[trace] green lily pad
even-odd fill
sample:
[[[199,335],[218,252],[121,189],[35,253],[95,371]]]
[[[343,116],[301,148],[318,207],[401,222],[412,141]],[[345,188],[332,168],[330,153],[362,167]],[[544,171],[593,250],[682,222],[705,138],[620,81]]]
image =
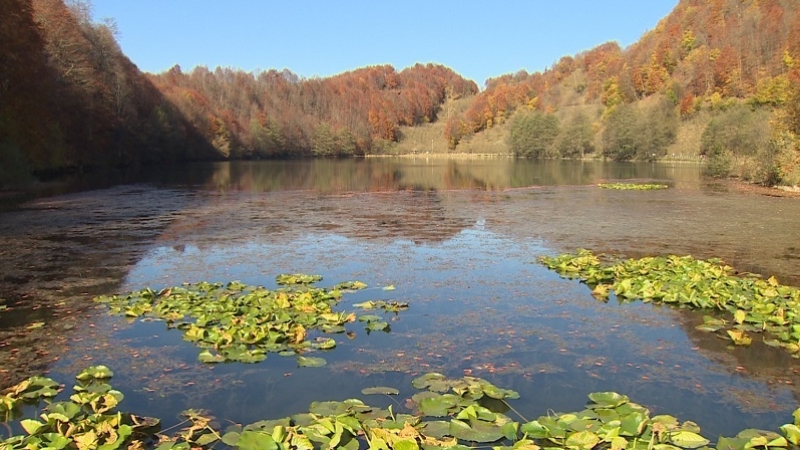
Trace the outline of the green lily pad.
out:
[[[455,409],[459,403],[459,397],[451,394],[446,394],[433,397],[423,398],[419,403],[418,408],[421,413],[427,416],[434,417],[445,417]]]
[[[366,329],[369,331],[382,331],[386,332],[390,331],[390,326],[388,322],[385,322],[381,321],[379,322],[370,322],[366,325]]]
[[[306,357],[297,355],[297,362],[299,367],[320,367],[324,366],[328,363],[324,358],[316,357]]]
[[[264,432],[252,431],[243,431],[236,441],[233,445],[234,446],[241,450],[277,450],[280,448],[278,444],[271,435]]]
[[[452,419],[450,422],[449,434],[459,439],[473,442],[484,443],[494,442],[504,438],[504,434],[501,428],[491,423],[480,421],[474,421],[469,424],[457,419]]]
[[[572,449],[585,450],[589,450],[596,446],[601,440],[596,434],[590,431],[582,431],[573,434],[568,437],[565,443],[566,447]]]
[[[107,367],[103,365],[96,365],[88,368],[79,373],[76,377],[79,380],[84,381],[92,379],[108,379],[113,377],[113,372]]]
[[[695,433],[687,431],[678,431],[678,432],[670,435],[670,441],[677,446],[683,448],[688,448],[692,449],[702,447],[710,443],[710,441]]]
[[[221,355],[217,354],[217,355],[212,354],[209,350],[202,350],[198,355],[198,361],[205,363],[220,363],[225,362],[225,357]]]
[[[426,436],[431,436],[440,439],[444,438],[446,436],[450,436],[450,422],[446,421],[428,421],[423,424],[424,426],[423,431]]]
[[[323,277],[319,275],[313,275],[298,273],[296,274],[281,274],[276,277],[276,283],[280,285],[305,285],[312,284],[317,282],[322,281]]]
[[[592,393],[588,395],[591,400],[599,407],[606,408],[615,408],[621,405],[629,402],[629,398],[627,396],[619,394],[615,392],[598,392],[596,393]]]
[[[384,395],[399,395],[399,390],[389,387],[373,387],[369,388],[362,389],[362,394],[367,395],[383,394]]]

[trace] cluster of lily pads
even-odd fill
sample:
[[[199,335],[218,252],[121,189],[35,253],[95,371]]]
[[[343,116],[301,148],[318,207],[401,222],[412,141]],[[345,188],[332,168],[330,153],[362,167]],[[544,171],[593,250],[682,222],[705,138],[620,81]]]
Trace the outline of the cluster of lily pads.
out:
[[[582,249],[575,253],[540,258],[541,263],[565,277],[580,279],[593,288],[593,296],[607,301],[612,292],[619,301],[636,301],[654,302],[695,309],[706,309],[730,314],[720,318],[718,314],[705,316],[704,323],[696,328],[709,332],[719,332],[737,345],[749,345],[752,341],[751,333],[766,333],[762,341],[767,345],[783,347],[795,357],[800,357],[800,289],[780,284],[773,276],[766,280],[754,274],[740,274],[719,259],[699,260],[689,256],[649,257],[606,262],[590,251]]]
[[[669,185],[648,183],[649,184],[625,183],[602,183],[597,186],[604,189],[623,190],[654,190],[667,189]]]
[[[315,367],[325,365],[324,358],[301,355],[308,352],[333,349],[336,345],[335,339],[320,334],[346,333],[345,324],[357,321],[364,322],[367,331],[390,331],[389,323],[377,314],[366,314],[359,316],[355,313],[337,312],[332,309],[341,300],[343,292],[367,288],[367,284],[357,281],[342,283],[330,289],[313,287],[312,284],[322,280],[322,276],[301,274],[281,274],[275,280],[281,287],[275,290],[233,282],[226,284],[203,282],[164,289],[157,292],[148,288],[120,296],[99,296],[94,301],[108,305],[111,314],[122,314],[129,318],[147,317],[164,320],[168,327],[182,330],[184,339],[201,348],[198,359],[205,363],[237,362],[252,363],[263,361],[271,351],[286,356],[296,356],[299,366]],[[406,302],[369,301],[355,306],[367,310],[379,310],[396,313],[409,307]],[[312,340],[308,334],[316,334]]]
[[[64,387],[50,378],[36,376],[6,390],[0,397],[0,416],[4,423],[21,416],[24,404],[38,404],[44,401],[48,403],[39,417],[19,420],[19,424],[26,434],[9,436],[5,439],[0,440],[0,450],[28,449],[69,450],[114,450],[120,448],[144,448],[143,438],[151,440],[159,420],[115,411],[124,396],[121,392],[112,388],[107,381],[114,375],[106,366],[93,366],[77,375],[77,382],[68,401],[52,401]]]
[[[11,388],[0,397],[0,408],[7,412],[21,410],[21,403],[47,403],[39,417],[19,420],[25,434],[0,437],[0,450],[100,450],[131,449],[180,450],[216,448],[220,445],[243,450],[313,450],[320,449],[421,450],[467,450],[478,444],[491,444],[493,450],[537,450],[541,449],[592,450],[710,449],[710,440],[702,436],[697,424],[667,415],[650,416],[648,409],[631,401],[627,396],[612,392],[591,393],[587,407],[581,411],[569,413],[550,413],[535,420],[518,422],[496,410],[498,405],[517,413],[507,401],[519,398],[516,392],[498,387],[483,379],[470,377],[451,379],[439,373],[426,374],[412,381],[413,386],[420,390],[407,401],[409,413],[395,413],[392,407],[384,408],[370,406],[358,399],[312,403],[307,412],[276,420],[264,420],[246,425],[235,424],[224,430],[214,428],[211,416],[196,410],[184,411],[185,421],[171,428],[183,427],[172,434],[159,431],[159,419],[139,417],[130,413],[115,411],[123,396],[106,383],[113,373],[105,366],[94,366],[80,373],[70,401],[51,401],[63,387],[49,378],[35,377]],[[781,433],[752,429],[744,430],[732,438],[720,437],[716,444],[718,450],[732,450],[794,448],[800,443],[800,412],[799,408],[794,414],[794,421],[781,427]],[[377,387],[362,390],[364,394],[398,395],[395,388]]]

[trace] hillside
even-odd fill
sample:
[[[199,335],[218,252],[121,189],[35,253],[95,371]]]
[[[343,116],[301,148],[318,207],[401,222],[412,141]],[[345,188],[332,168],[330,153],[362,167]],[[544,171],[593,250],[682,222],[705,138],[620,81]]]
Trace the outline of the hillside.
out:
[[[303,79],[287,70],[250,73],[228,69],[198,67],[185,74],[178,66],[160,75],[144,74],[122,53],[116,41],[116,25],[112,22],[92,23],[90,2],[81,0],[0,0],[3,16],[0,37],[0,189],[23,184],[37,177],[156,163],[237,158],[350,155],[377,152],[396,140],[398,127],[434,122],[443,101],[477,93],[477,86],[442,65],[417,65],[398,72],[391,66],[366,67],[323,79]]]
[[[450,149],[456,151],[498,126],[507,137],[508,150],[522,156],[545,157],[576,157],[594,155],[617,159],[659,159],[669,155],[702,156],[711,160],[710,171],[717,175],[736,175],[754,182],[796,184],[800,181],[796,135],[800,116],[797,112],[800,67],[800,0],[683,0],[655,28],[625,50],[612,41],[573,56],[565,56],[547,70],[530,74],[524,71],[493,78],[462,114],[449,118],[444,130]]]
[[[80,171],[93,167],[125,166],[134,164],[216,157],[213,149],[129,60],[121,52],[115,40],[113,23],[91,24],[86,4],[74,1],[69,8],[60,0],[0,0],[3,22],[0,32],[0,145],[0,186],[23,182],[33,174],[43,175],[71,171]]]
[[[800,185],[800,0],[681,0],[672,12],[626,50],[611,41],[573,56],[565,56],[544,72],[507,74],[488,80],[484,91],[445,66],[422,63],[399,71],[388,65],[364,67],[326,78],[303,78],[287,70],[250,73],[232,69],[197,67],[185,72],[177,66],[161,74],[142,74],[117,46],[114,22],[92,23],[89,2],[79,0],[0,0],[4,14],[0,37],[0,188],[22,183],[35,176],[145,164],[197,160],[445,152],[511,154],[526,157],[565,158],[603,157],[618,160],[655,160],[667,157],[706,159],[709,174],[736,177],[764,184]]]
[[[198,66],[186,74],[178,66],[165,73],[149,77],[158,87],[204,135],[223,156],[230,158],[253,158],[297,156],[348,156],[382,152],[399,138],[397,129],[401,126],[413,126],[435,122],[442,104],[447,100],[452,100],[477,93],[477,86],[444,66],[418,64],[398,72],[390,65],[365,67],[330,77],[305,79],[287,70],[252,73],[219,67],[213,71]]]

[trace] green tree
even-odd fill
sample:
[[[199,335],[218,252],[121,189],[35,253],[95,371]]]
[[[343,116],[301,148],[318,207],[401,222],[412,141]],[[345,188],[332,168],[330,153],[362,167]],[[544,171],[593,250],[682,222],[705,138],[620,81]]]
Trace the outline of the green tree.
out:
[[[603,155],[614,160],[619,161],[630,160],[635,158],[639,150],[640,142],[640,128],[639,124],[640,120],[639,113],[635,106],[629,105],[620,105],[609,113],[606,119],[606,127],[602,135]]]
[[[565,158],[581,158],[586,155],[594,152],[594,135],[590,119],[582,113],[577,113],[568,123],[559,136],[557,147],[560,155]]]
[[[709,122],[701,137],[701,154],[707,158],[706,173],[719,177],[736,176],[748,181],[772,185],[776,180],[774,161],[777,147],[770,146],[769,112],[758,109],[752,109],[744,105],[736,105],[721,112]]]
[[[320,157],[331,156],[335,155],[336,145],[336,139],[335,134],[331,126],[326,123],[322,123],[315,128],[313,139],[312,155]]]
[[[511,123],[508,141],[509,147],[514,154],[518,156],[540,158],[553,156],[557,154],[554,148],[553,144],[559,133],[559,120],[555,115],[538,112],[517,114]]]
[[[285,152],[285,139],[283,135],[279,124],[275,121],[271,119],[262,125],[257,119],[252,119],[250,125],[250,131],[252,142],[253,151],[254,155],[262,157],[271,157],[280,155]]]
[[[639,126],[639,135],[640,141],[637,147],[636,159],[641,160],[653,161],[666,155],[667,147],[675,142],[680,121],[678,110],[671,98],[665,97],[660,100],[657,104],[648,111],[646,117],[641,122]]]

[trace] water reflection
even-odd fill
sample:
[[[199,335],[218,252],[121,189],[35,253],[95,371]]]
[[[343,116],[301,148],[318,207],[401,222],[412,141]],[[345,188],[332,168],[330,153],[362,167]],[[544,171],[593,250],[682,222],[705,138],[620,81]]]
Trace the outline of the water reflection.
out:
[[[309,161],[259,161],[220,163],[215,165],[208,187],[223,190],[262,192],[285,190],[306,190],[325,193],[360,192],[392,192],[405,190],[426,191],[460,190],[467,189],[493,191],[534,186],[585,185],[611,180],[660,180],[679,186],[699,186],[701,178],[698,165],[675,163],[613,163],[598,161],[586,161],[520,160],[507,158],[454,160],[441,158],[368,158],[343,160],[321,159]],[[194,180],[185,173],[183,181],[196,186],[208,178]]]
[[[581,409],[590,390],[620,390],[659,412],[698,421],[712,433],[729,433],[750,426],[772,428],[789,420],[796,391],[776,372],[797,367],[782,357],[760,363],[761,349],[727,349],[725,343],[697,333],[692,324],[697,317],[649,305],[596,304],[585,286],[563,280],[533,263],[537,255],[582,247],[634,256],[670,253],[718,256],[747,271],[753,267],[791,283],[795,271],[790,244],[800,232],[798,201],[705,191],[697,166],[512,160],[370,159],[223,163],[150,174],[138,184],[39,200],[1,217],[0,234],[4,240],[0,295],[48,308],[15,309],[0,319],[0,366],[40,372],[51,368],[64,382],[89,363],[111,363],[131,409],[170,418],[186,407],[211,408],[218,417],[243,422],[304,410],[310,401],[354,397],[366,386],[395,385],[408,395],[413,373],[437,370],[456,376],[467,373],[520,390],[526,403],[517,407],[530,417],[546,413],[546,408]],[[232,364],[211,368],[196,363],[197,350],[159,323],[129,323],[92,308],[91,295],[204,280],[270,285],[281,272],[320,273],[330,283],[358,278],[377,288],[357,294],[351,302],[382,298],[411,301],[411,310],[393,318],[391,334],[357,332],[356,340],[342,339],[325,369],[299,369],[292,359],[273,357],[255,367]],[[591,184],[615,179],[667,181],[673,189],[645,193],[600,190]],[[45,322],[41,336],[26,328],[37,321]],[[378,289],[387,284],[397,285],[397,292]]]

